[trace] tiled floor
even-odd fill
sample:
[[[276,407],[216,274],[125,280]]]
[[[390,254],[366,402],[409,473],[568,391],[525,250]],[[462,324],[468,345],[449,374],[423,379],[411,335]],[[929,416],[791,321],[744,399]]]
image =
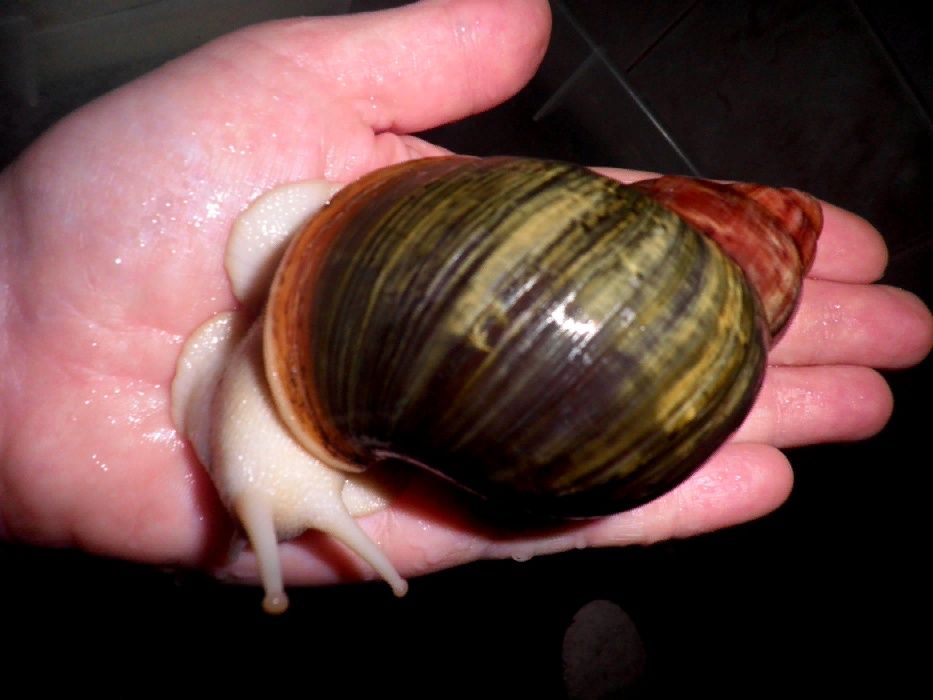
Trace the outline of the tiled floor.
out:
[[[4,568],[27,567],[25,574],[0,586],[0,617],[19,638],[42,645],[45,655],[69,654],[82,628],[95,627],[111,637],[175,635],[174,668],[198,668],[199,647],[211,647],[234,658],[247,649],[265,663],[285,662],[293,678],[308,664],[372,689],[378,671],[402,694],[519,694],[537,698],[564,697],[563,662],[577,697],[594,698],[603,680],[620,697],[667,697],[702,691],[755,697],[763,685],[785,693],[805,685],[840,691],[873,687],[889,697],[921,667],[907,632],[920,625],[930,577],[920,570],[926,551],[928,431],[931,363],[890,377],[898,404],[893,421],[880,437],[855,446],[829,446],[793,452],[798,484],[788,504],[764,520],[714,535],[642,549],[575,553],[528,562],[481,564],[416,581],[408,600],[388,600],[381,587],[303,592],[287,619],[266,621],[253,613],[254,594],[193,578],[175,579],[143,568],[8,547],[0,555]],[[428,136],[449,147],[474,153],[525,153],[595,163],[797,185],[870,218],[884,232],[893,253],[887,279],[933,301],[933,242],[927,210],[933,198],[933,82],[930,27],[902,3],[860,2],[584,1],[556,3],[552,48],[532,83],[508,104],[463,123],[437,129]],[[307,11],[307,1],[111,2],[13,2],[0,16],[0,67],[6,88],[0,108],[0,158],[8,160],[50,122],[82,101],[212,36],[253,20]],[[151,672],[145,656],[124,653],[115,644],[100,648],[142,674]],[[327,11],[363,10],[393,2],[318,2]],[[561,656],[565,631],[584,651]],[[598,598],[610,602],[587,608],[569,633],[575,612]],[[133,41],[137,21],[144,23],[149,43]],[[47,601],[40,610],[20,608],[22,598]],[[633,640],[629,645],[595,644],[602,636]],[[254,675],[237,661],[236,675]],[[611,675],[626,662],[631,673]]]

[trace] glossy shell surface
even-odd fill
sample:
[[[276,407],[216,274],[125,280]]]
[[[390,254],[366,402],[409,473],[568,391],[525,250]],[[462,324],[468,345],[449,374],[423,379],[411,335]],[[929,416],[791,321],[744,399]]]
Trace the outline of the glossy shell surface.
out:
[[[700,465],[744,418],[760,386],[769,338],[759,299],[740,268],[717,245],[645,194],[574,165],[521,159],[450,157],[411,162],[374,172],[341,191],[292,243],[275,277],[266,316],[264,348],[267,375],[279,412],[301,442],[319,457],[337,466],[367,466],[395,458],[421,465],[502,506],[545,516],[592,516],[637,506],[672,488]]]

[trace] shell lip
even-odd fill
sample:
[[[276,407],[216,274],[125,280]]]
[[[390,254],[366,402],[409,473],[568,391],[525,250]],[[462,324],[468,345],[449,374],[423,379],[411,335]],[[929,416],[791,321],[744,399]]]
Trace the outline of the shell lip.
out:
[[[287,380],[280,375],[280,367],[284,365],[284,361],[275,350],[276,342],[274,325],[270,322],[271,316],[267,313],[262,320],[263,326],[263,360],[267,383],[280,419],[285,425],[294,439],[314,458],[331,468],[348,473],[359,473],[365,471],[368,466],[358,464],[342,459],[326,447],[319,433],[307,430],[307,426],[298,417],[287,388]]]

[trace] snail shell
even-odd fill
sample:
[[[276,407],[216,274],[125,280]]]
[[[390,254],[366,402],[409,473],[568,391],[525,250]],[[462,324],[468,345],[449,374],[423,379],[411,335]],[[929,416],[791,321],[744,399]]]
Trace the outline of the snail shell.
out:
[[[337,468],[397,459],[420,465],[506,508],[549,516],[593,516],[632,508],[670,489],[697,468],[744,418],[760,386],[771,327],[777,330],[792,310],[800,282],[800,255],[792,238],[781,236],[777,243],[779,270],[757,294],[741,269],[721,248],[653,198],[575,165],[513,158],[474,159],[451,157],[410,162],[375,172],[341,191],[293,242],[279,268],[270,294],[265,329],[265,362],[273,397],[283,419],[309,452]],[[769,271],[771,260],[741,238],[744,258]],[[730,197],[746,205],[754,200],[733,189],[707,197],[718,203]],[[718,212],[732,236],[748,216]],[[683,178],[661,182],[659,191],[684,195]],[[690,193],[696,211],[704,210],[699,194]],[[761,219],[773,218],[764,207],[754,206]]]
[[[242,311],[220,314],[203,325],[186,341],[172,388],[173,415],[231,511],[240,520],[257,556],[270,613],[287,607],[276,543],[312,528],[327,532],[357,553],[401,595],[408,587],[389,560],[353,519],[385,504],[383,490],[355,471],[388,460],[404,460],[434,472],[505,511],[541,517],[585,517],[620,511],[651,500],[683,480],[711,454],[747,414],[760,385],[769,343],[792,313],[822,223],[818,203],[799,192],[663,177],[628,187],[574,165],[524,159],[447,157],[414,161],[376,171],[345,187],[306,224],[301,223],[334,192],[329,183],[301,183],[270,192],[239,217],[228,245],[227,268]],[[264,312],[247,332],[247,316],[254,313],[288,232],[298,230],[277,267]]]

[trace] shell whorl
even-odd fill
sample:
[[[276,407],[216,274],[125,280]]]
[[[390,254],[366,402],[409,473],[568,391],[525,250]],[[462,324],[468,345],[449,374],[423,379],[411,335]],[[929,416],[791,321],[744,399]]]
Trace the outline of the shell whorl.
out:
[[[264,357],[273,395],[286,422],[305,445],[335,465],[365,465],[395,457],[421,465],[487,498],[542,515],[589,516],[622,510],[645,502],[676,485],[705,460],[744,418],[760,386],[768,342],[759,299],[740,268],[718,246],[648,195],[577,166],[529,159],[445,157],[405,163],[374,172],[341,191],[292,243],[274,281],[266,316]]]
[[[722,183],[677,176],[665,176],[635,183],[631,185],[674,211],[689,224],[715,241],[743,270],[759,297],[771,337],[776,337],[788,321],[798,301],[802,280],[812,265],[818,236],[822,227],[822,214],[819,203],[807,194],[788,188],[773,188],[747,183]]]

